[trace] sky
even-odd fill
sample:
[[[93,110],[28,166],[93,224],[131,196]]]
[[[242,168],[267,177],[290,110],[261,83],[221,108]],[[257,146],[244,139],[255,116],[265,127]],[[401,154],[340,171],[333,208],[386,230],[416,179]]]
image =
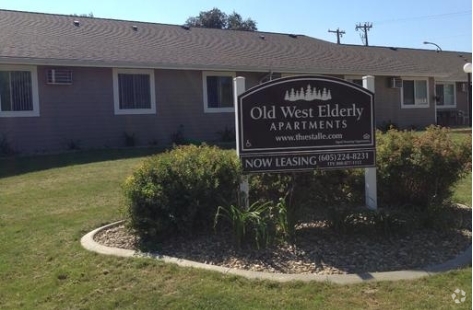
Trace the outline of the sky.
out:
[[[392,1],[370,0],[289,0],[185,0],[88,0],[72,1],[50,0],[0,0],[0,9],[60,14],[87,14],[92,13],[95,17],[180,25],[184,24],[188,17],[197,16],[199,12],[217,8],[228,14],[235,11],[245,18],[256,20],[258,31],[300,34],[336,43],[336,35],[327,30],[336,30],[345,31],[340,43],[360,45],[364,44],[360,36],[362,31],[355,31],[356,26],[371,22],[372,26],[368,33],[369,45],[429,49],[437,49],[433,44],[422,44],[426,41],[436,43],[442,50],[472,52],[472,0],[396,0]]]

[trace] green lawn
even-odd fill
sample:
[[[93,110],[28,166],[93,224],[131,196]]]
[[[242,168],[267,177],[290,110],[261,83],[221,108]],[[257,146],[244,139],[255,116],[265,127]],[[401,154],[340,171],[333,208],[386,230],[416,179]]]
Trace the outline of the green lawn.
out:
[[[183,268],[150,259],[132,259],[104,256],[86,251],[80,246],[80,238],[87,232],[97,227],[123,218],[120,184],[151,150],[98,151],[0,160],[0,309],[258,309],[471,309],[472,272],[470,268],[412,281],[369,283],[347,286],[324,283],[281,283],[249,280],[234,276],[188,268]],[[455,195],[462,202],[471,205],[471,175],[458,185]],[[450,296],[457,287],[467,292],[467,301],[462,304],[455,304]]]

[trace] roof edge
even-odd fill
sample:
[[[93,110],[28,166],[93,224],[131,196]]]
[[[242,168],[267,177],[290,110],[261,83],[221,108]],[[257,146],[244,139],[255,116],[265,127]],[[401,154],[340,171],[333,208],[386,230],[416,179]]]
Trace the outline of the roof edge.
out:
[[[398,72],[381,71],[363,72],[332,71],[326,70],[311,71],[309,70],[293,70],[285,68],[255,68],[236,66],[231,66],[227,67],[203,65],[199,66],[193,65],[182,65],[155,63],[142,63],[120,62],[111,62],[93,61],[75,60],[53,59],[24,58],[0,57],[0,65],[25,65],[58,66],[85,67],[120,68],[147,69],[184,70],[217,71],[259,72],[279,72],[287,74],[315,74],[338,75],[348,76],[359,75],[363,76],[367,75],[382,76],[426,77],[441,78],[447,78],[449,75],[435,75],[424,73],[417,73],[414,75],[408,75]]]

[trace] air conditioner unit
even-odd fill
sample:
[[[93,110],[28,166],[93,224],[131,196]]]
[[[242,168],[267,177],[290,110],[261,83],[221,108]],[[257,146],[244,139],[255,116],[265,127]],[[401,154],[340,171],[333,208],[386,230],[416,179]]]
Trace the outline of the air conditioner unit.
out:
[[[390,88],[402,88],[402,83],[403,85],[402,81],[403,82],[401,78],[393,77],[390,80]]]
[[[72,83],[72,70],[62,69],[48,69],[47,72],[46,76],[47,80],[47,84],[58,85],[71,85]]]

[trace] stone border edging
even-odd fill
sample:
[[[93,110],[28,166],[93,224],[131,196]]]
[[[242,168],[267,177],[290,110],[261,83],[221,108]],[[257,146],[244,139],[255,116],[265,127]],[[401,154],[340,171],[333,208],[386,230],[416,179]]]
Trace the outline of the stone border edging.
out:
[[[428,266],[422,269],[380,272],[370,272],[354,274],[340,274],[328,275],[306,274],[289,274],[260,272],[217,266],[158,254],[144,253],[132,250],[104,246],[94,241],[94,237],[99,231],[116,226],[124,222],[123,220],[100,227],[88,233],[81,238],[81,245],[87,250],[101,254],[118,256],[123,257],[150,257],[161,260],[167,263],[173,263],[183,267],[192,267],[245,277],[249,279],[260,279],[271,280],[280,282],[297,281],[309,282],[311,281],[337,283],[338,284],[349,284],[360,283],[368,281],[386,281],[409,280],[415,279],[459,268],[471,263],[472,259],[472,249],[471,245],[462,253],[456,257],[442,264]]]

